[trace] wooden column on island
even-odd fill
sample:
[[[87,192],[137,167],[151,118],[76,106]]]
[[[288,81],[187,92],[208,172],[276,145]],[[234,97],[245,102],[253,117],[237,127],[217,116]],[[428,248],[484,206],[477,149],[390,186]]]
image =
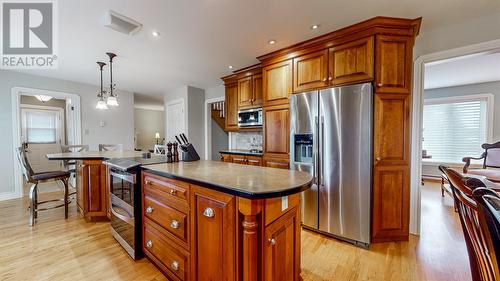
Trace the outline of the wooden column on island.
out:
[[[262,237],[259,237],[259,223],[257,216],[261,213],[263,204],[262,200],[251,200],[243,198],[238,198],[238,205],[239,211],[243,216],[241,224],[243,231],[241,238],[243,246],[241,259],[242,261],[243,281],[253,281],[262,280],[259,276],[259,272],[263,272],[259,268],[259,255],[258,257],[259,240],[262,241]]]

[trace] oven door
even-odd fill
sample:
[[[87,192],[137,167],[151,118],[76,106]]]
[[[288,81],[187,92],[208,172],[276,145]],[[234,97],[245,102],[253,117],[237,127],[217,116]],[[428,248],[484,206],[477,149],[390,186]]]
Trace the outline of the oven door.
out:
[[[258,127],[262,126],[262,110],[261,108],[258,108],[254,109],[242,110],[238,112],[238,123],[239,127]]]

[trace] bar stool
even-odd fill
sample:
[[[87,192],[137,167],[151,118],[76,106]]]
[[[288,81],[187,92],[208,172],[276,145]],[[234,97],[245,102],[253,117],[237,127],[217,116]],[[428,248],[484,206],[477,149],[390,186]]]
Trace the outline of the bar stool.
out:
[[[99,151],[123,151],[123,144],[99,144]]]
[[[27,182],[32,184],[29,194],[29,226],[34,226],[39,211],[43,211],[57,208],[64,207],[65,211],[65,219],[68,219],[68,206],[71,202],[68,197],[69,196],[68,187],[68,182],[70,175],[70,171],[55,171],[38,173],[34,173],[27,159],[26,150],[24,143],[22,147],[17,148],[17,154],[22,170],[24,176]],[[52,181],[61,181],[64,185],[64,198],[38,202],[38,184],[44,182],[50,182]],[[53,207],[39,208],[39,205],[51,202],[56,202],[61,201],[64,203]]]

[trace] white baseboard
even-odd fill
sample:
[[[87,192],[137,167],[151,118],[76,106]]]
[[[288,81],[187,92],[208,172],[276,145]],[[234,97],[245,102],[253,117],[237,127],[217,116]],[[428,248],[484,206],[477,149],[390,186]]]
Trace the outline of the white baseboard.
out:
[[[2,201],[14,199],[20,198],[20,196],[17,192],[13,191],[12,192],[8,192],[0,193],[0,201]]]

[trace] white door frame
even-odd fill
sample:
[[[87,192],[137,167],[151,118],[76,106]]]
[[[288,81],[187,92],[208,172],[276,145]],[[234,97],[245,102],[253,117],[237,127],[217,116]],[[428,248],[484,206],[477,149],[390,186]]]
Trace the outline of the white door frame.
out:
[[[205,100],[204,112],[205,120],[205,160],[211,160],[212,158],[212,136],[211,119],[212,121],[211,114],[211,104],[216,102],[225,101],[225,96],[220,96],[222,97],[218,97]]]
[[[420,56],[414,61],[414,80],[413,91],[412,124],[411,133],[412,137],[411,158],[411,167],[410,218],[410,234],[420,235],[421,219],[421,186],[422,166],[421,149],[423,102],[425,69],[425,64],[432,62],[453,58],[461,56],[491,51],[500,48],[500,39],[481,43],[452,49]]]
[[[21,87],[13,87],[11,90],[12,118],[13,141],[12,154],[13,158],[14,184],[14,192],[6,194],[0,194],[0,201],[22,197],[23,193],[22,182],[23,182],[22,173],[16,153],[16,148],[20,147],[21,143],[21,127],[20,104],[21,95],[31,96],[38,95],[47,95],[59,99],[71,99],[73,108],[73,121],[71,125],[74,129],[74,136],[75,144],[81,144],[81,107],[80,96],[76,94],[54,91],[40,89]]]

